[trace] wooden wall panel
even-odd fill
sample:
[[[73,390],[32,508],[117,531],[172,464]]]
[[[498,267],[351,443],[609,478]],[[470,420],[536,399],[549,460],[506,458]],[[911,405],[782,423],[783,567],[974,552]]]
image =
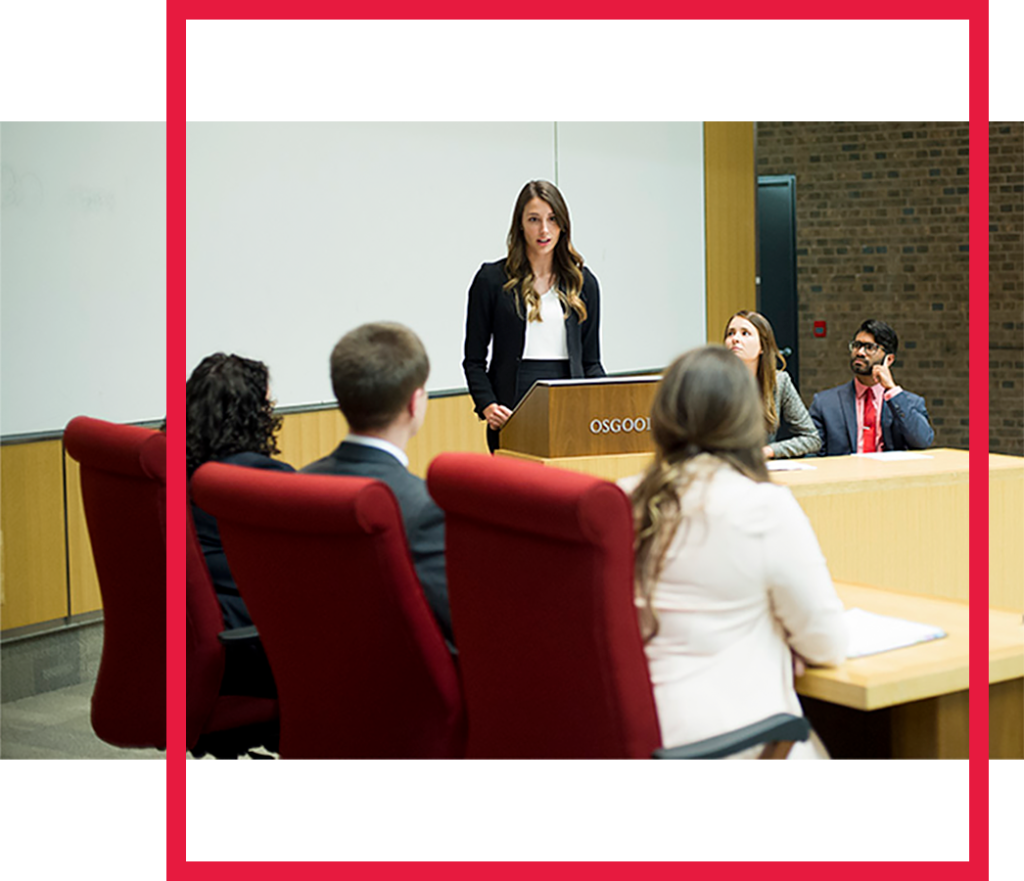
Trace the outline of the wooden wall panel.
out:
[[[920,594],[964,602],[969,602],[968,533],[968,487],[966,481],[945,483],[938,480],[931,484],[897,486],[875,489],[869,484],[851,486],[847,491],[813,494],[800,485],[791,487],[797,500],[812,523],[832,576],[836,580],[880,587],[898,592]],[[865,554],[863,549],[874,545],[878,536],[905,535],[907,544],[917,549],[927,548],[927,553]]]
[[[4,630],[102,609],[102,602],[81,499],[78,463],[65,455],[66,472],[67,555],[64,531],[65,509],[64,486],[61,470],[62,444],[57,440],[4,446],[0,452],[2,467],[2,526],[0,530],[0,557],[3,569],[0,591],[0,625]],[[424,477],[430,461],[440,452],[457,450],[487,452],[483,423],[477,419],[468,394],[430,400],[425,425],[409,445],[410,471]],[[347,432],[347,424],[337,409],[285,415],[279,441],[282,459],[299,468],[331,452]]]
[[[1021,532],[1024,521],[1024,460],[1018,457],[994,457],[989,477],[990,500],[989,543],[990,577],[989,604],[994,608],[1024,612],[1024,543],[1021,539]]]
[[[303,413],[286,414],[283,418],[283,425],[278,437],[278,446],[281,451],[278,457],[298,469],[330,453],[348,432],[348,425],[337,408]]]
[[[64,532],[64,513],[61,440],[6,445],[0,448],[0,613],[0,628],[6,629],[62,618],[68,614]]]
[[[464,395],[430,399],[424,425],[410,444],[407,452],[410,459],[410,471],[424,478],[430,462],[441,452],[462,451],[488,453],[485,434],[485,423],[479,419],[474,411],[471,396]]]
[[[706,244],[707,336],[709,342],[721,342],[723,329],[729,317],[740,309],[756,310],[756,184],[754,123],[750,122],[705,122],[704,128]]]
[[[99,610],[103,607],[99,584],[92,553],[81,493],[80,476],[80,466],[73,458],[65,453],[68,532],[68,549],[70,600],[71,615]]]
[[[1001,759],[1024,759],[1024,682],[1019,678],[990,685],[989,702],[989,712],[990,758]]]
[[[430,399],[424,425],[406,449],[410,460],[410,471],[422,477],[433,458],[440,452],[459,451],[487,452],[484,423],[477,418],[469,394]],[[282,460],[300,468],[330,453],[348,432],[347,424],[337,409],[300,413],[286,414],[278,440]]]

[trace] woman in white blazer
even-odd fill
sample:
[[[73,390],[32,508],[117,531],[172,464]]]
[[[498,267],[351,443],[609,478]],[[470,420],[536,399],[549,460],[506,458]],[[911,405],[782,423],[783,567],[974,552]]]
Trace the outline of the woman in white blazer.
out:
[[[655,461],[644,474],[619,482],[632,498],[636,531],[636,598],[664,744],[675,746],[722,734],[780,712],[803,714],[794,687],[794,669],[804,662],[829,666],[844,661],[847,637],[842,608],[811,525],[788,489],[769,482],[762,450],[765,435],[762,405],[752,376],[741,361],[721,346],[708,346],[687,352],[665,371],[652,408],[651,427],[656,446]],[[819,740],[795,745],[791,758],[827,757]],[[760,748],[739,755],[756,757]]]

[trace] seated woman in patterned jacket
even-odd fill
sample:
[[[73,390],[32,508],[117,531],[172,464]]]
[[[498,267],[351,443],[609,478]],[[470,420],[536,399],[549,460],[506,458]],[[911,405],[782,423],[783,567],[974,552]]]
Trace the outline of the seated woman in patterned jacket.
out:
[[[778,348],[771,324],[763,315],[753,311],[742,310],[731,316],[724,334],[724,345],[742,360],[755,378],[760,393],[768,438],[764,451],[766,459],[800,457],[815,453],[820,447],[821,441],[795,386],[785,369],[785,360]],[[782,422],[787,425],[792,436],[784,440],[775,440]]]

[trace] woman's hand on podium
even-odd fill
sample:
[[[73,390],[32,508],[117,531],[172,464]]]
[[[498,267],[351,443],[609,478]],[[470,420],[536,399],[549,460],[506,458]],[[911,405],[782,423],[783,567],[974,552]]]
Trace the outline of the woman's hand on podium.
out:
[[[497,403],[493,403],[484,408],[483,414],[490,429],[497,431],[506,423],[512,412],[509,408]]]

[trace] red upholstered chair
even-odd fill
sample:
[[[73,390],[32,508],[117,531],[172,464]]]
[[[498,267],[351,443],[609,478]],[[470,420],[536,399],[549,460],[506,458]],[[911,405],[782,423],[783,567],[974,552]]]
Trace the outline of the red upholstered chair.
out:
[[[139,427],[114,424],[86,417],[76,417],[64,429],[64,446],[79,464],[83,504],[103,602],[104,637],[101,661],[92,699],[91,720],[94,731],[103,740],[116,746],[165,748],[166,540],[166,439],[163,433]]]
[[[735,733],[664,751],[633,599],[633,528],[629,500],[616,485],[590,476],[511,459],[471,453],[445,453],[435,458],[427,474],[430,494],[445,511],[448,587],[469,723],[468,758],[651,758],[714,758],[769,741],[807,739],[807,720],[792,716],[775,717]]]
[[[277,684],[281,723],[280,750],[282,758],[453,758],[464,753],[465,725],[461,694],[456,667],[423,595],[412,564],[399,507],[389,487],[377,481],[359,478],[281,473],[209,463],[196,470],[191,485],[195,502],[215,517],[233,575],[261,637]]]
[[[226,628],[208,568],[198,540],[190,504],[186,503],[187,717],[187,747],[197,758],[208,752],[218,757],[234,757],[255,746],[277,747],[277,701],[272,699],[221,693],[226,661],[226,649],[218,637]]]

